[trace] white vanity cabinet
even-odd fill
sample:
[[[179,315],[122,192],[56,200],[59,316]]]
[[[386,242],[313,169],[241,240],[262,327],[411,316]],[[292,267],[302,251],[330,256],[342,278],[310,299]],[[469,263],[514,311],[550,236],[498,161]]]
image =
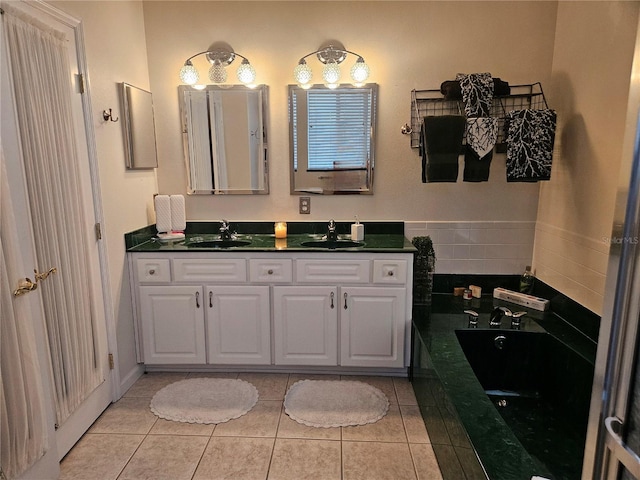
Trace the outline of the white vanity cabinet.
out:
[[[402,367],[404,362],[405,305],[406,293],[405,288],[377,287],[342,287],[340,290],[341,334],[340,364],[344,366],[395,367]]]
[[[274,332],[275,365],[313,365],[338,366],[338,323],[337,288],[328,286],[275,286],[273,290]]]
[[[208,363],[213,364],[257,364],[262,365],[271,363],[270,336],[270,309],[269,286],[208,286],[206,298],[206,317],[207,343],[209,348]]]
[[[144,363],[151,364],[202,364],[206,363],[205,338],[205,323],[202,287],[196,286],[139,286],[139,296],[142,339],[144,354]]]
[[[271,365],[275,371],[288,368],[383,369],[402,369],[408,365],[413,257],[411,253],[345,252],[252,252],[248,251],[206,252],[137,252],[129,254],[132,290],[136,315],[138,360],[148,365]]]

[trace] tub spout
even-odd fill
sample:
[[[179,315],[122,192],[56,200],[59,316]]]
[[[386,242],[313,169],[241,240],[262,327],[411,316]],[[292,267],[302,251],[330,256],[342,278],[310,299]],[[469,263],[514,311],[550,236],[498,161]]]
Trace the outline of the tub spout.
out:
[[[510,309],[506,307],[501,306],[495,308],[492,312],[490,316],[490,320],[489,324],[490,328],[498,328],[501,326],[502,316],[512,317],[513,315]]]

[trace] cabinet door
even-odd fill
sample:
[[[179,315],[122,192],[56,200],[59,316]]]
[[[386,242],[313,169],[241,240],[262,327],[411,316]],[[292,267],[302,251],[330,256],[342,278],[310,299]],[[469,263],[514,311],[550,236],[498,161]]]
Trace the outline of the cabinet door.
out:
[[[341,366],[391,367],[403,367],[404,362],[405,318],[406,309],[405,302],[406,290],[402,288],[350,287],[342,287],[340,291],[341,333]]]
[[[198,286],[144,286],[139,288],[140,294],[140,309],[143,334],[144,362],[148,364],[204,364],[206,360],[204,320],[204,309],[202,287]]]
[[[274,287],[274,335],[275,363],[279,365],[337,365],[338,356],[337,339],[338,333],[337,314],[338,310],[337,297],[337,288],[320,286],[304,287],[300,285],[290,287]]]
[[[269,286],[208,286],[206,299],[207,315],[207,335],[209,350],[208,363],[217,364],[271,364]]]

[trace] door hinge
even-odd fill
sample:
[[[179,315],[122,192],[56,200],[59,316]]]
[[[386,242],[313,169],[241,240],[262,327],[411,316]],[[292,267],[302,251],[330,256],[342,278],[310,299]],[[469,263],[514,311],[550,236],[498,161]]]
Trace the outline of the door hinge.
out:
[[[99,240],[103,239],[102,238],[101,228],[101,224],[100,223],[96,223],[94,228],[95,228],[96,239]]]
[[[109,369],[112,370],[114,369],[114,361],[113,354],[110,353],[108,356],[109,364]]]
[[[76,80],[77,92],[81,94],[85,94],[84,75],[81,73],[79,73],[74,76],[76,76]]]

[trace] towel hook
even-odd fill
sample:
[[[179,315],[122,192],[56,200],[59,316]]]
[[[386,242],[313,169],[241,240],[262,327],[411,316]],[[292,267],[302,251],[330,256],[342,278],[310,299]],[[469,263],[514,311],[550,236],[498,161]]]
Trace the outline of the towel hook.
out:
[[[119,120],[119,118],[114,118],[113,113],[112,115],[112,110],[110,107],[107,112],[107,110],[104,110],[103,113],[103,117],[104,121],[118,122]]]
[[[407,135],[412,133],[413,131],[412,127],[407,123],[405,123],[401,128],[401,133]]]

